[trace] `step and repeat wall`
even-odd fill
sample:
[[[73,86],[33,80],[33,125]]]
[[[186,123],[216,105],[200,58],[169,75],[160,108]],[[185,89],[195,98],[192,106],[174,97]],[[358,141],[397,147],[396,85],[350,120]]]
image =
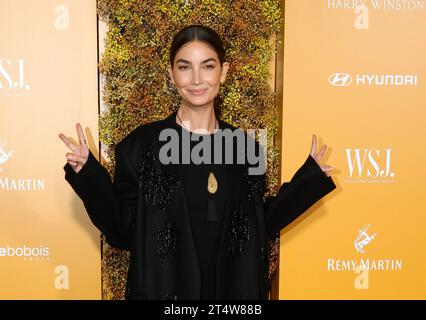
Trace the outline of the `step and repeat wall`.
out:
[[[100,235],[90,221],[81,202],[64,179],[65,154],[69,150],[57,136],[61,132],[77,140],[75,124],[81,122],[92,150],[98,150],[98,128],[97,124],[98,108],[96,0],[43,1],[15,0],[0,0],[0,262],[0,299],[97,299],[101,297]]]
[[[279,299],[426,299],[426,216],[426,188],[422,185],[426,178],[426,89],[424,83],[426,75],[426,1],[414,0],[341,1],[337,0],[286,0],[285,8],[282,157],[283,181],[288,181],[309,153],[313,133],[319,138],[319,149],[324,143],[329,146],[323,162],[337,168],[333,175],[337,188],[282,232],[279,277]],[[98,150],[98,98],[96,0],[42,1],[0,0],[0,299],[101,299],[101,244],[99,233],[89,220],[82,203],[64,179],[65,153],[69,151],[58,137],[60,132],[77,139],[75,123],[82,122],[91,150]]]
[[[333,175],[337,188],[282,232],[280,263],[280,299],[426,299],[426,293],[426,188],[424,184],[426,177],[426,33],[426,1],[410,0],[286,0],[285,6],[284,73],[282,153],[283,180],[288,180],[309,152],[312,133],[320,139],[319,148],[325,143],[328,147],[323,162],[337,168]]]

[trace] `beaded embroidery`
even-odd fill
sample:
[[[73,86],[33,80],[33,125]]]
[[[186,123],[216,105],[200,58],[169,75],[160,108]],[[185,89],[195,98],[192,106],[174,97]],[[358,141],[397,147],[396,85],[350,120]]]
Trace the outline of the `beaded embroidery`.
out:
[[[160,300],[177,300],[178,298],[176,294],[172,293],[168,293],[160,297]]]
[[[263,280],[265,285],[268,286],[269,282],[269,254],[268,250],[264,247],[261,247],[261,258],[264,266],[263,273]]]
[[[156,153],[153,149],[152,145],[150,145],[145,156],[141,160],[139,164],[139,172],[138,176],[139,180],[139,189],[143,188],[144,192],[145,202],[160,209],[164,213],[175,191],[179,188],[180,182],[174,175],[167,173],[162,170]]]
[[[262,201],[262,198],[265,191],[265,176],[263,175],[249,175],[247,171],[244,171],[244,176],[247,181],[248,185],[248,201],[255,203],[253,204],[257,204]]]
[[[234,210],[230,223],[229,239],[228,253],[233,257],[239,256],[243,252],[246,242],[250,240],[251,236],[251,227],[249,218],[246,213],[241,204]]]
[[[169,223],[165,223],[162,227],[158,228],[157,233],[157,252],[160,257],[163,264],[165,264],[168,258],[174,256],[178,240],[178,233],[176,228],[174,224]]]

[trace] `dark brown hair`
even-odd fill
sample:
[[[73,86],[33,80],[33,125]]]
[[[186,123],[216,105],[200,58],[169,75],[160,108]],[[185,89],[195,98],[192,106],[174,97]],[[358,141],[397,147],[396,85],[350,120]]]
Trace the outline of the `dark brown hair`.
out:
[[[225,51],[223,47],[223,43],[218,33],[209,27],[202,25],[191,25],[184,28],[177,32],[172,41],[170,48],[170,63],[173,67],[175,57],[180,48],[187,43],[196,40],[201,41],[206,43],[215,50],[219,58],[221,66],[225,60]]]

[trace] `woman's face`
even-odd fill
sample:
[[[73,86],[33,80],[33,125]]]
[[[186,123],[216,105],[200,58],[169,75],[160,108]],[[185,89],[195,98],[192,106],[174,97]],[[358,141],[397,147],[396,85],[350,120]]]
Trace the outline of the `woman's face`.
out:
[[[229,65],[226,61],[221,65],[216,51],[207,44],[200,41],[191,41],[182,46],[178,51],[175,57],[173,67],[169,66],[168,70],[172,83],[176,86],[177,90],[181,96],[184,104],[192,106],[204,106],[213,105],[214,98],[218,95],[221,82],[225,81]]]

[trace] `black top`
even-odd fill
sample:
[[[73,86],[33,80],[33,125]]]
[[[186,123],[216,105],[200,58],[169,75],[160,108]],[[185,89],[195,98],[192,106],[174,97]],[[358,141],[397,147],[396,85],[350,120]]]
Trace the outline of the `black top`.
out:
[[[203,157],[202,149],[193,150],[194,146],[199,144],[207,145],[208,139],[211,159],[210,164],[206,163],[195,163],[192,156],[188,164],[181,162],[184,188],[188,211],[191,223],[192,231],[200,265],[202,277],[201,299],[215,299],[216,273],[216,263],[224,217],[225,204],[228,186],[226,164],[214,163],[214,133],[210,134],[200,134],[191,132],[174,122],[174,128],[178,131],[181,144],[184,131],[191,138],[190,145],[191,154],[195,153]],[[207,188],[208,180],[211,171],[217,182],[217,189],[214,194],[210,193]],[[212,217],[212,211],[208,214],[208,205],[214,212]],[[196,142],[191,140],[196,138]],[[180,143],[180,152],[182,151]]]

